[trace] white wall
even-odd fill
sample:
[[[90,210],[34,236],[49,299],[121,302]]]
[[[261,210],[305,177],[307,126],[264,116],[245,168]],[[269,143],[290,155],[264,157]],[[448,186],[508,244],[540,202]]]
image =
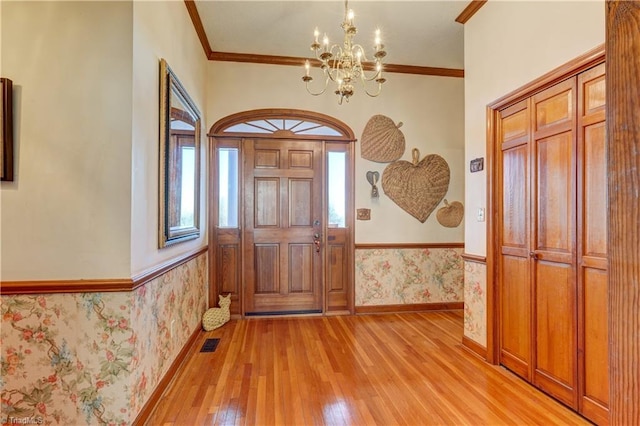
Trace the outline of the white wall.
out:
[[[205,94],[207,60],[183,1],[134,1],[133,9],[133,128],[131,216],[131,274],[135,276],[189,251],[196,249],[206,244],[206,227],[207,223],[206,208],[206,138],[207,128]],[[202,164],[200,224],[201,230],[200,238],[158,250],[158,191],[159,133],[159,62],[162,57],[166,60],[193,100],[202,115]]]
[[[349,125],[359,139],[368,120],[375,114],[382,114],[404,123],[400,130],[404,133],[406,141],[404,160],[411,161],[411,148],[418,147],[421,157],[434,153],[443,156],[449,164],[451,171],[450,187],[446,197],[449,201],[464,201],[464,148],[463,139],[464,81],[460,78],[389,74],[381,95],[377,98],[369,98],[358,88],[348,104],[338,105],[335,95],[329,93],[315,98],[307,93],[301,80],[304,70],[300,67],[222,62],[210,62],[208,68],[207,107],[209,119],[207,129],[218,120],[228,115],[243,111],[262,108],[291,108],[309,110],[333,116]],[[356,221],[356,243],[462,242],[464,227],[444,228],[435,220],[435,209],[424,225],[401,209],[384,194],[379,183],[380,199],[373,201],[370,197],[371,188],[365,177],[367,170],[383,171],[386,164],[376,163],[361,158],[359,143],[356,152],[356,197],[355,208],[371,208],[371,221]],[[316,81],[320,77],[316,68]]]
[[[13,80],[14,92],[16,175],[14,182],[2,182],[2,236],[1,271],[3,280],[106,278],[128,277],[130,273],[131,155],[131,72],[132,4],[127,2],[2,2],[1,38],[2,76]]]
[[[465,26],[465,155],[467,164],[473,158],[486,157],[486,105],[559,66],[603,43],[605,39],[605,1],[488,1]],[[465,178],[465,198],[468,213],[465,218],[465,252],[482,256],[486,254],[486,222],[476,222],[477,208],[486,208],[486,172],[472,173],[467,172]]]

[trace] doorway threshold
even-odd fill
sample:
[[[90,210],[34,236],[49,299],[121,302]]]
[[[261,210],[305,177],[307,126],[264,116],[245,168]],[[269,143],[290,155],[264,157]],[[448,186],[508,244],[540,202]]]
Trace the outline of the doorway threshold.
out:
[[[276,316],[307,316],[316,314],[323,314],[321,309],[316,310],[302,310],[280,311],[253,312],[245,312],[244,316],[247,317]]]

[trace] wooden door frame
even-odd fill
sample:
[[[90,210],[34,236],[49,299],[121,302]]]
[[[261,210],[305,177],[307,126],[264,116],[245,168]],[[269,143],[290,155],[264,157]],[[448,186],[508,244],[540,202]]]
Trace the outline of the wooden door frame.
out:
[[[487,119],[486,149],[487,161],[487,204],[489,211],[487,219],[487,361],[493,364],[499,363],[499,275],[500,229],[498,225],[502,220],[499,205],[501,197],[501,188],[497,186],[499,182],[499,170],[495,163],[499,155],[498,151],[501,147],[498,143],[497,126],[500,111],[509,106],[526,99],[560,82],[576,75],[605,61],[605,49],[603,44],[557,68],[526,85],[500,98],[488,105],[486,109]]]
[[[608,195],[608,246],[609,341],[610,423],[615,425],[640,424],[640,376],[637,371],[640,360],[640,325],[638,313],[640,309],[640,248],[640,227],[639,222],[640,184],[640,122],[637,109],[634,109],[640,93],[640,82],[637,78],[640,66],[639,56],[640,50],[640,3],[632,1],[606,0],[606,48],[609,53],[606,65],[607,85],[606,101],[607,143]]]
[[[354,313],[355,299],[355,268],[354,264],[355,250],[355,153],[354,144],[357,140],[351,128],[341,121],[327,115],[310,111],[291,109],[256,109],[230,115],[219,120],[210,129],[208,136],[209,144],[208,203],[209,209],[208,222],[209,289],[208,306],[212,307],[217,306],[217,298],[220,293],[217,279],[219,266],[217,261],[218,221],[218,187],[216,165],[217,167],[217,149],[221,144],[236,146],[242,159],[242,147],[244,139],[314,140],[323,142],[323,170],[322,197],[326,202],[326,173],[327,145],[344,144],[348,157],[347,163],[346,214],[346,227],[348,231],[347,259],[348,301],[348,309],[337,313]],[[236,125],[259,120],[276,120],[282,119],[310,121],[327,127],[335,131],[336,135],[299,135],[287,130],[278,130],[272,133],[247,133],[226,130]],[[326,274],[328,260],[325,252],[323,258],[323,303],[322,310],[324,315],[333,314],[327,310]],[[238,271],[238,286],[240,305],[240,312],[234,317],[244,317],[245,312],[242,293],[242,272]],[[242,204],[242,197],[239,197],[239,227],[241,227],[244,219],[244,208]],[[242,161],[239,163],[239,187],[244,187]],[[323,229],[327,230],[326,212],[323,212]]]

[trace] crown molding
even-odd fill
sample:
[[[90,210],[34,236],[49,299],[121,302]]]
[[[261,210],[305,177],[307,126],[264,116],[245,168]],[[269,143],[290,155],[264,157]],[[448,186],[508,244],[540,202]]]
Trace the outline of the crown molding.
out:
[[[208,58],[211,54],[212,50],[208,39],[196,5],[194,0],[184,0],[187,9],[193,24],[195,30],[201,43],[204,50],[205,56]]]
[[[459,23],[464,24],[469,21],[474,14],[488,1],[486,0],[472,0],[462,12],[458,16],[455,21]]]
[[[261,64],[295,66],[304,67],[305,61],[309,60],[310,65],[314,67],[320,67],[320,61],[301,57],[282,56],[226,52],[212,51],[208,58],[212,61],[251,63]],[[398,73],[463,78],[464,76],[464,69],[443,68],[393,64],[383,64],[383,71],[386,73]],[[363,63],[363,68],[369,72],[375,70],[375,66],[372,62]]]
[[[199,38],[206,56],[208,60],[213,61],[236,62],[275,65],[297,66],[302,67],[308,58],[271,55],[266,55],[246,53],[221,52],[212,50],[201,19],[194,0],[184,0],[185,4],[190,16],[195,30]],[[386,64],[382,67],[385,73],[398,73],[420,75],[438,76],[460,78],[464,78],[464,69],[458,69],[395,64]],[[375,68],[373,63],[364,63],[364,69],[372,72]],[[311,66],[318,67],[321,65],[319,60],[309,60]]]

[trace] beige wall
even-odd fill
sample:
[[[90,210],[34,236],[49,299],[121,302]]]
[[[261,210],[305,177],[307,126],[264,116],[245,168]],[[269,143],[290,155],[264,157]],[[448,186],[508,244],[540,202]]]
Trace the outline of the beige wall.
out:
[[[535,1],[491,1],[486,3],[465,26],[465,155],[467,162],[474,158],[486,156],[486,105],[604,42],[605,20],[605,1],[555,1],[551,2]],[[468,254],[486,255],[486,222],[476,222],[477,208],[486,208],[486,172],[472,173],[467,172],[465,178],[465,198],[468,213],[465,218],[465,246]]]
[[[191,95],[202,114],[205,123],[205,91],[206,59],[183,2],[98,2],[2,2],[2,75],[14,81],[17,165],[15,182],[2,182],[2,280],[126,278],[137,275],[206,244],[206,202],[201,205],[202,235],[199,239],[158,250],[159,59],[165,58]],[[203,136],[202,165],[206,171],[206,140]],[[202,175],[202,198],[206,201],[206,178]]]
[[[15,182],[2,182],[1,267],[3,280],[104,278],[125,277],[130,275],[131,195],[131,170],[132,4],[125,2],[2,2],[2,75],[14,81],[16,172]]]
[[[446,197],[449,201],[464,201],[464,172],[463,117],[464,100],[463,93],[464,81],[458,78],[389,74],[381,95],[377,98],[370,98],[357,89],[349,104],[338,105],[336,97],[329,93],[315,98],[307,93],[301,80],[304,71],[302,67],[247,64],[224,62],[210,62],[208,68],[207,106],[210,127],[217,120],[233,113],[260,108],[292,108],[309,110],[326,114],[341,120],[351,127],[359,140],[367,122],[372,115],[383,114],[403,123],[402,129],[406,140],[406,149],[403,159],[411,161],[411,148],[418,147],[422,157],[434,153],[444,156],[452,171],[449,191]],[[358,144],[356,162],[356,181],[355,208],[371,208],[371,221],[356,221],[356,243],[462,242],[464,227],[444,228],[436,222],[435,211],[423,224],[402,210],[384,194],[379,184],[380,197],[377,201],[370,198],[371,188],[364,176],[368,170],[378,170],[381,175],[386,165],[361,159]]]
[[[206,244],[206,136],[206,114],[205,91],[207,60],[185,6],[181,1],[144,2],[136,0],[133,4],[133,118],[132,141],[131,258],[131,274],[136,275],[187,252],[194,250]],[[201,220],[201,238],[158,250],[158,171],[159,133],[159,61],[162,57],[166,60],[185,88],[201,113],[203,125],[202,139]]]

